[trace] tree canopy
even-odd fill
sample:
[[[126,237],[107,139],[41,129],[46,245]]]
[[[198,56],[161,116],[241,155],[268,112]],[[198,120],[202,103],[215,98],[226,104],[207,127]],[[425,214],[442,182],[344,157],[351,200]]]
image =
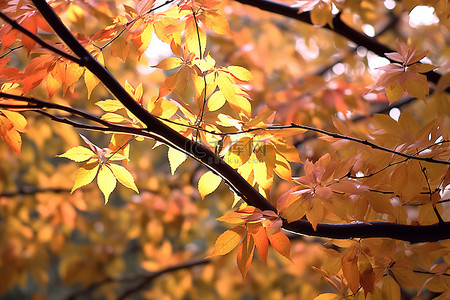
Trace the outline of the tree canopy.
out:
[[[341,0],[274,1],[260,0],[155,0],[131,1],[73,0],[0,1],[0,294],[3,299],[330,299],[446,299],[450,298],[450,128],[450,6],[447,1]]]

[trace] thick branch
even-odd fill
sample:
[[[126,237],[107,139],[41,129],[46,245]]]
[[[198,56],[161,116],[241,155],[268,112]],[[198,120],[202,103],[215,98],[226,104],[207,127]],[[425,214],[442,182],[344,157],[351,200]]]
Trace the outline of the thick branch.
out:
[[[119,101],[140,120],[147,126],[147,131],[159,136],[166,144],[200,161],[212,170],[219,174],[230,186],[233,190],[244,198],[248,204],[258,207],[264,210],[276,210],[270,203],[230,166],[217,156],[209,149],[205,146],[190,140],[181,135],[176,131],[164,124],[137,103],[128,93],[110,72],[97,61],[78,41],[62,22],[50,6],[43,0],[33,0],[33,2],[42,15],[60,38],[63,40],[74,53],[81,58],[85,66],[102,81],[102,82]]]
[[[362,46],[378,55],[386,58],[390,60],[389,58],[385,56],[385,53],[395,52],[394,50],[372,38],[371,38],[360,32],[350,27],[342,21],[338,13],[333,19],[333,29],[328,25],[321,27],[327,29],[328,29],[346,38],[360,46]],[[310,12],[305,12],[298,14],[298,9],[284,4],[266,0],[235,0],[235,1],[258,8],[262,10],[295,19],[308,24],[312,24]],[[441,76],[440,74],[431,71],[425,74],[430,82],[437,84]],[[450,93],[450,87],[445,90]]]
[[[262,210],[269,210],[276,211],[276,209],[235,170],[205,146],[197,143],[186,138],[160,121],[137,103],[111,74],[94,58],[90,54],[76,39],[55,13],[45,0],[32,0],[35,5],[56,33],[69,47],[73,52],[81,58],[85,66],[102,81],[102,82],[120,102],[147,126],[146,130],[150,134],[156,135],[168,145],[193,157],[221,176],[229,185],[237,193],[250,205],[257,207]],[[300,221],[289,223],[285,220],[283,228],[297,233],[318,236],[337,238],[368,237],[386,237],[415,242],[422,241],[432,241],[450,238],[450,222],[427,226],[419,226],[403,225],[383,222],[341,224],[319,224],[315,232],[308,221]]]
[[[315,232],[309,222],[301,220],[290,223],[284,222],[283,227],[286,230],[307,235],[339,239],[383,237],[390,238],[416,243],[419,242],[432,242],[450,238],[450,222],[439,223],[432,225],[427,225],[417,226],[400,224],[385,222],[367,222],[369,223],[358,222],[346,224],[331,224],[319,223]]]

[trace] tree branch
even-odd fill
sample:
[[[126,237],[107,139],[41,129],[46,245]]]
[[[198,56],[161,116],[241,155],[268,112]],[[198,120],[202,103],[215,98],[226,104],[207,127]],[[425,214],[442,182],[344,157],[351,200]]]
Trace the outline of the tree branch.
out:
[[[110,72],[97,61],[78,41],[62,22],[45,0],[33,0],[34,4],[59,37],[64,41],[73,52],[81,58],[84,64],[93,74],[97,76],[115,97],[130,111],[147,126],[146,131],[155,134],[169,146],[174,148],[200,161],[206,166],[224,179],[232,189],[246,200],[248,204],[258,207],[264,210],[269,210],[276,211],[276,209],[235,170],[218,157],[209,149],[205,146],[188,139],[160,121],[137,103],[128,93]]]
[[[37,8],[56,33],[83,62],[86,67],[99,78],[102,82],[119,101],[147,126],[147,133],[156,135],[166,144],[196,159],[223,178],[228,185],[249,204],[263,210],[269,210],[276,211],[276,209],[235,170],[205,146],[190,140],[186,138],[160,121],[137,103],[126,91],[109,71],[98,62],[76,39],[55,13],[45,0],[32,0]],[[416,226],[382,222],[339,224],[331,224],[319,223],[315,232],[310,223],[302,220],[290,223],[284,220],[283,228],[301,234],[334,238],[375,237],[385,237],[414,242],[425,241],[433,241],[450,238],[450,222],[446,222],[427,226]],[[255,0],[254,3],[261,3]]]
[[[3,98],[26,102],[34,104],[33,106],[29,106],[28,108],[39,109],[43,108],[47,108],[59,110],[67,112],[73,115],[76,115],[95,122],[108,127],[114,125],[114,124],[108,122],[103,120],[99,117],[93,115],[81,110],[75,108],[54,103],[42,100],[36,99],[37,98],[23,96],[0,92],[0,97]],[[22,108],[27,108],[26,106]],[[16,108],[20,108],[19,106]],[[7,105],[9,104],[4,104]]]
[[[0,18],[11,25],[13,28],[21,32],[27,36],[32,39],[44,48],[49,50],[67,59],[79,64],[80,65],[82,65],[82,61],[78,58],[71,55],[51,45],[44,41],[36,35],[25,28],[19,24],[14,20],[13,20],[0,11]]]
[[[142,280],[139,284],[125,291],[118,299],[124,299],[132,294],[137,292],[143,289],[155,279],[158,277],[167,273],[173,272],[178,270],[190,268],[201,265],[208,264],[211,262],[211,259],[199,259],[179,264],[174,266],[168,267],[159,271],[153,272],[148,272],[140,274],[127,275],[123,275],[116,277],[109,277],[99,282],[92,284],[85,289],[77,292],[69,296],[66,300],[74,300],[77,298],[93,292],[96,289],[106,284],[116,282],[131,281]]]
[[[385,53],[395,52],[394,50],[372,38],[371,38],[360,32],[350,27],[342,21],[339,14],[333,17],[333,29],[328,25],[321,27],[332,31],[346,38],[360,46],[362,46],[378,55],[386,58],[392,61],[392,60],[385,56]],[[310,16],[310,12],[305,12],[298,14],[298,9],[284,4],[266,0],[234,0],[240,3],[252,6],[260,9],[266,11],[298,20],[305,23],[313,25]],[[430,82],[437,84],[441,76],[441,75],[433,71],[424,74]],[[450,94],[450,87],[445,90]]]

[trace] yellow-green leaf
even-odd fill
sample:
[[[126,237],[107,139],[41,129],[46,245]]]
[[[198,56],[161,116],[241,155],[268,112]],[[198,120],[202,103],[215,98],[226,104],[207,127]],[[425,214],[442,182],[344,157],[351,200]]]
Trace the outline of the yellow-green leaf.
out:
[[[95,103],[95,104],[105,111],[109,112],[113,112],[118,110],[124,108],[123,104],[120,101],[111,99],[106,99],[108,100],[99,101]]]
[[[218,176],[211,171],[207,171],[209,172],[204,173],[199,180],[198,184],[198,188],[202,199],[207,195],[213,192],[217,189],[220,184],[222,180],[222,178]]]
[[[80,187],[84,186],[92,182],[97,174],[99,167],[99,161],[94,161],[96,162],[88,163],[86,164],[79,169],[78,170],[75,177],[75,182],[71,192],[72,193],[77,189]]]
[[[116,179],[113,174],[111,170],[108,166],[102,165],[98,173],[97,180],[98,185],[100,189],[104,195],[105,199],[105,204],[107,204],[109,199],[109,197],[116,185]]]
[[[108,166],[112,171],[117,180],[122,184],[127,187],[139,193],[139,192],[135,184],[132,174],[124,167],[120,165],[114,164],[108,164]]]
[[[64,153],[60,155],[56,155],[56,157],[62,157],[67,158],[76,162],[82,162],[87,160],[96,155],[94,152],[87,148],[82,146],[77,146],[70,149]]]

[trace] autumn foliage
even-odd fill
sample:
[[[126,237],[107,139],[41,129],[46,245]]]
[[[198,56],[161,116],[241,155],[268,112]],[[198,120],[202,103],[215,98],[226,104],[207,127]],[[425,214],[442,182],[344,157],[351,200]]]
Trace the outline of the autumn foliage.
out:
[[[257,0],[77,1],[0,1],[0,212],[0,298],[13,299],[450,299],[450,144],[449,127],[450,106],[449,45],[450,7],[446,0],[422,1],[341,0],[277,1]],[[431,13],[431,21],[416,24],[412,15],[417,9]]]

